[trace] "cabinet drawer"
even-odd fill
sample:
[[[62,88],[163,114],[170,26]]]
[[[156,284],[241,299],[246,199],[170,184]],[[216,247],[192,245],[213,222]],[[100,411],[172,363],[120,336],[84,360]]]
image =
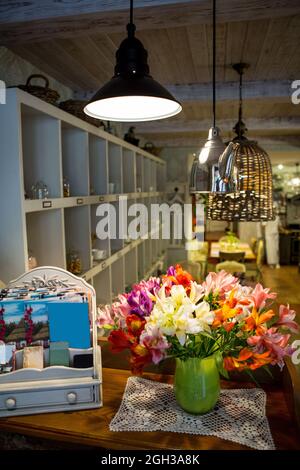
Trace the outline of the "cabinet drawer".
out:
[[[43,407],[54,407],[57,405],[65,405],[66,408],[86,403],[92,403],[94,400],[94,389],[93,385],[79,386],[74,385],[66,388],[57,388],[51,389],[51,387],[38,390],[33,389],[24,391],[9,391],[0,394],[0,411],[16,411],[16,415],[18,410],[29,408],[33,409]]]

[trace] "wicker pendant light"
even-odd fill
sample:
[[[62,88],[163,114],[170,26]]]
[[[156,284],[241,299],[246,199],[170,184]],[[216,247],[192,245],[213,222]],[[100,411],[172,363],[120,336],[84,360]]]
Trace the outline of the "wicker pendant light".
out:
[[[213,88],[213,125],[209,130],[207,139],[199,154],[195,156],[192,166],[190,178],[190,193],[193,194],[206,193],[210,192],[228,190],[228,185],[220,181],[218,169],[218,163],[219,157],[226,147],[220,136],[220,129],[216,125],[216,0],[213,0],[213,78],[212,82]]]
[[[272,168],[268,154],[254,141],[248,140],[244,135],[247,130],[242,118],[242,76],[247,64],[240,63],[232,66],[239,73],[240,79],[240,83],[239,87],[240,91],[239,119],[233,130],[237,135],[229,144],[219,160],[219,169],[220,177],[225,181],[232,172],[238,171],[238,181],[237,190],[224,194],[210,194],[208,202],[207,218],[211,220],[234,221],[265,221],[274,219],[273,202]]]

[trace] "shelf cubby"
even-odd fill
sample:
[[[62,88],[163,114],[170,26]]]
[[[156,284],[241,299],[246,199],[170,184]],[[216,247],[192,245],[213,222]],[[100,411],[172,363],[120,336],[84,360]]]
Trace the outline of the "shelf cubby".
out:
[[[138,280],[140,280],[143,278],[145,271],[145,258],[144,251],[145,249],[144,244],[145,242],[141,243],[140,243],[137,248],[138,262]]]
[[[123,193],[132,193],[136,192],[136,166],[135,162],[136,158],[135,152],[128,149],[123,149],[122,163],[123,167]]]
[[[62,153],[63,177],[66,178],[70,185],[70,196],[87,196],[90,194],[89,173],[88,133],[76,127],[65,124],[62,124]]]
[[[124,257],[121,257],[121,258],[115,261],[111,266],[112,291],[112,300],[116,299],[117,295],[125,292],[125,286],[124,265]]]
[[[158,240],[154,239],[152,239],[151,242],[151,263],[154,264],[158,256]]]
[[[125,288],[131,288],[133,284],[137,283],[138,277],[138,263],[137,252],[137,248],[132,249],[132,250],[125,254],[124,260],[125,274]]]
[[[91,252],[90,220],[90,206],[82,206],[80,207],[75,207],[64,209],[65,230],[66,252],[66,263],[68,258],[72,252],[77,252],[82,262],[82,273],[90,269],[92,265]],[[84,226],[85,230],[80,229]]]
[[[110,267],[107,267],[107,268],[99,273],[93,277],[93,287],[95,288],[96,292],[96,297],[97,303],[102,305],[109,304],[110,304],[112,300],[111,297],[112,288],[111,277],[111,271]]]
[[[143,182],[144,184],[143,191],[148,192],[150,191],[151,183],[151,160],[149,159],[143,158],[143,176],[144,174]]]
[[[32,253],[35,257],[39,266],[55,266],[63,268],[66,268],[65,258],[66,260],[64,243],[65,237],[63,215],[63,209],[57,209],[52,211],[30,213],[26,215],[27,239],[27,250]]]
[[[151,262],[152,258],[151,249],[151,239],[146,239],[144,243],[144,262],[145,272],[147,272],[150,268],[152,263]]]
[[[26,195],[30,200],[32,197],[32,188],[37,182],[41,181],[47,185],[49,192],[49,197],[62,197],[61,155],[60,138],[60,121],[44,113],[35,110],[22,104],[21,108],[22,136],[23,169],[24,173],[24,186]]]
[[[97,208],[100,206],[97,204],[93,204],[89,207],[91,208],[90,214],[91,212],[91,230],[92,248],[96,249],[105,250],[106,252],[106,258],[110,257],[111,252],[110,247],[110,241],[109,237],[108,237],[104,239],[98,238],[97,233],[97,225],[101,219],[97,214]],[[107,230],[110,228],[106,227],[103,229]]]
[[[157,172],[156,174],[157,168],[157,164],[155,161],[151,160],[150,163],[150,185],[149,190],[150,192],[158,190],[157,189],[157,184],[156,180],[157,178]]]
[[[89,164],[90,186],[90,193],[91,195],[95,194],[100,195],[108,193],[108,177],[109,179],[108,170],[107,147],[107,141],[89,133]]]
[[[156,168],[157,191],[165,191],[166,175],[165,169],[165,165],[161,164],[162,163],[157,163]]]
[[[119,206],[119,201],[115,201],[117,202],[111,202],[111,204],[114,209],[114,213],[111,213],[110,232],[111,235],[110,238],[111,253],[113,254],[117,252],[123,248],[124,246],[124,239],[123,239],[119,237],[119,233],[121,228],[120,220],[121,218]],[[115,229],[115,233],[113,233],[113,224],[115,224]]]
[[[144,183],[143,160],[143,156],[136,154],[136,190],[137,192],[141,192],[144,191]]]
[[[123,175],[122,154],[122,150],[121,146],[110,142],[108,144],[108,165],[109,185],[109,192],[112,193],[119,194],[123,192]],[[113,191],[110,187],[112,183],[114,186]]]

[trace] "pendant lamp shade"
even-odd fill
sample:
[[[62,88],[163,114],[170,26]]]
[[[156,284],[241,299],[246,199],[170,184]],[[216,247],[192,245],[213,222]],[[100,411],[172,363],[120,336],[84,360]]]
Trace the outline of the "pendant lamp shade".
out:
[[[273,209],[273,192],[272,169],[271,163],[268,154],[254,141],[248,140],[245,136],[247,129],[242,119],[242,77],[244,70],[249,65],[242,63],[233,65],[233,67],[240,75],[239,93],[240,93],[239,117],[238,121],[233,129],[237,135],[227,146],[219,160],[219,172],[221,180],[225,183],[233,178],[236,182],[235,189],[225,194],[210,194],[208,202],[207,217],[211,220],[234,221],[262,221],[273,220],[275,216]]]
[[[225,145],[222,140],[220,134],[220,129],[216,125],[216,0],[213,0],[213,78],[212,82],[213,100],[212,106],[213,110],[213,125],[209,130],[207,139],[198,156],[196,156],[193,162],[190,177],[190,193],[193,194],[202,193],[221,192],[229,190],[227,183],[222,182],[219,176],[218,165],[218,161],[225,148]]]
[[[239,190],[228,194],[213,194],[209,196],[207,214],[208,219],[212,220],[233,221],[266,221],[274,219],[272,192],[272,168],[268,154],[255,142],[244,138],[234,140],[231,146],[230,158],[235,161],[235,165],[238,169],[239,181]]]
[[[195,156],[192,166],[190,178],[190,194],[199,193],[204,193],[216,191],[221,188],[222,182],[220,181],[218,167],[218,162],[220,154],[224,151],[225,145],[220,136],[220,130],[216,126],[209,129],[208,138],[203,147],[199,155]]]
[[[116,60],[115,73],[111,80],[107,83],[98,91],[84,108],[84,112],[91,117],[111,121],[131,122],[148,121],[162,119],[178,114],[182,109],[180,103],[161,85],[151,77],[147,60],[148,54],[142,44],[135,36],[135,25],[131,23],[127,25],[128,37],[124,39],[116,53]]]

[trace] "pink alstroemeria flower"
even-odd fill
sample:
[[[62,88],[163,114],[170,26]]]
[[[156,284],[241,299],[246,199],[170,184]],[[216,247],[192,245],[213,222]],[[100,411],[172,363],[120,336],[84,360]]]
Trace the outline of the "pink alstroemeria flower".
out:
[[[114,304],[116,308],[118,308],[120,311],[121,315],[125,317],[126,316],[130,314],[131,310],[131,308],[128,302],[128,294],[122,294],[118,296],[119,301]]]
[[[165,337],[161,333],[158,327],[154,325],[147,324],[145,330],[141,333],[140,340],[140,344],[150,351],[152,358],[153,364],[157,364],[166,357],[166,351],[170,346]]]
[[[266,300],[271,299],[275,299],[277,295],[276,293],[270,292],[269,288],[264,289],[262,285],[258,283],[253,290],[251,294],[251,298],[253,299],[255,307],[259,310],[265,307],[266,304]]]
[[[223,296],[227,292],[231,290],[238,282],[238,278],[234,277],[233,275],[228,273],[224,270],[217,273],[211,271],[206,278],[206,279],[202,285],[205,291],[205,295],[207,295],[211,292],[215,293],[219,293],[220,296]]]
[[[115,323],[114,318],[114,314],[113,314],[110,306],[106,305],[104,307],[100,308],[97,309],[97,318],[96,322],[99,328],[110,325],[113,326]]]
[[[247,343],[254,348],[254,353],[263,353],[266,349],[270,351],[272,359],[273,359],[271,363],[272,365],[278,364],[281,369],[284,367],[284,363],[283,358],[292,354],[294,350],[288,344],[290,336],[289,334],[282,334],[278,332],[276,328],[273,327],[268,329],[261,327],[263,334],[259,335],[252,336],[247,339]]]
[[[275,325],[276,326],[281,326],[281,327],[289,329],[290,331],[294,333],[298,333],[300,328],[299,327],[299,326],[294,320],[296,313],[294,310],[290,310],[289,305],[285,306],[286,305],[280,305],[279,310],[279,318]]]

